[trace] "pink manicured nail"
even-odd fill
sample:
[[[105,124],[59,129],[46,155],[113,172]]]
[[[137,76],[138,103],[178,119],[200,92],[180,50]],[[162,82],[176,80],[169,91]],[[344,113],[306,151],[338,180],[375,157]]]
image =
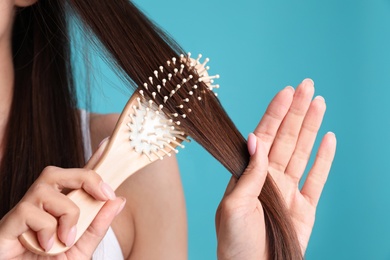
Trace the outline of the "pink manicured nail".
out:
[[[319,99],[325,102],[325,99],[321,96],[317,96],[313,99]]]
[[[121,205],[118,209],[116,215],[118,215],[123,209],[126,203],[126,199],[125,198],[121,198],[123,201]]]
[[[47,253],[52,247],[54,243],[54,234],[49,240],[47,243],[45,248],[44,248]]]
[[[251,156],[255,154],[256,150],[257,143],[256,136],[252,133],[250,133],[248,137],[247,145],[248,149],[248,151]]]
[[[292,86],[288,86],[284,88],[287,89],[293,92],[295,92],[295,90]]]
[[[330,131],[328,132],[327,133],[327,134],[334,135],[335,137],[335,133]]]
[[[109,200],[114,200],[116,197],[115,193],[111,187],[106,183],[105,182],[101,182],[101,189],[102,191],[106,196]]]
[[[109,139],[109,137],[104,138],[99,144],[98,147],[100,147],[103,143]]]
[[[77,230],[76,226],[73,226],[70,230],[68,234],[67,239],[65,245],[68,247],[72,246],[72,245],[74,242],[76,237],[77,231]]]
[[[310,84],[314,86],[314,81],[312,79],[308,78],[305,79],[301,82],[305,84]]]

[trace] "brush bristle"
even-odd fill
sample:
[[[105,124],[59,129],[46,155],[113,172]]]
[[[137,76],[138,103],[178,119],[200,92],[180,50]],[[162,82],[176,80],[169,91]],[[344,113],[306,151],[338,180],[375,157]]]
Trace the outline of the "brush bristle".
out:
[[[166,62],[166,64],[159,66],[158,70],[153,70],[153,76],[149,76],[148,81],[143,84],[144,90],[149,93],[157,104],[169,104],[169,106],[174,106],[174,109],[169,109],[165,111],[169,117],[173,119],[177,125],[180,125],[180,120],[188,117],[187,114],[192,112],[191,103],[201,101],[206,91],[212,91],[214,95],[217,96],[212,90],[219,88],[218,84],[213,84],[215,78],[219,78],[219,75],[209,76],[208,71],[210,67],[205,65],[210,61],[207,57],[202,63],[200,60],[203,55],[199,54],[197,59],[190,58],[191,52],[186,55],[181,54],[179,58],[174,57]],[[201,86],[208,86],[205,88]]]
[[[180,142],[185,141],[189,141],[186,137],[185,132],[179,129],[177,125],[161,111],[163,105],[158,105],[152,100],[148,100],[144,95],[142,90],[139,92],[140,96],[136,98],[137,104],[132,106],[133,112],[127,116],[129,116],[129,121],[127,124],[129,131],[129,138],[131,147],[135,151],[148,157],[151,162],[153,155],[162,160],[165,155],[171,156],[171,152],[178,153],[177,146],[183,148],[185,146]]]
[[[246,143],[244,138],[227,115],[220,103],[214,90],[220,87],[214,83],[214,79],[219,78],[219,75],[211,76],[209,74],[208,58],[201,61],[203,55],[199,55],[196,59],[191,58],[191,53],[171,58],[163,64],[158,66],[155,70],[151,71],[150,75],[140,87],[143,92],[147,96],[157,104],[163,106],[161,110],[182,130],[202,146],[214,157],[226,167],[231,173],[237,177],[241,175],[247,165],[249,159],[249,155],[246,148]],[[237,154],[246,155],[248,156],[237,156]]]

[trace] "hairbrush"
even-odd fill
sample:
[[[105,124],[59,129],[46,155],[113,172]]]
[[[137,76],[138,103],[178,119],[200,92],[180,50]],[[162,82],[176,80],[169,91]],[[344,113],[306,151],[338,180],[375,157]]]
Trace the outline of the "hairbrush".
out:
[[[138,170],[151,163],[178,152],[177,147],[184,148],[183,141],[189,141],[186,131],[181,125],[181,121],[187,118],[192,112],[190,103],[200,102],[204,96],[204,91],[212,91],[220,86],[213,84],[213,79],[220,75],[209,76],[207,63],[209,59],[200,62],[201,55],[196,59],[191,58],[189,54],[172,58],[151,73],[152,74],[143,85],[138,88],[131,97],[124,108],[119,118],[113,133],[102,155],[93,170],[100,174],[103,180],[115,190],[129,177]],[[96,200],[84,191],[80,189],[71,191],[67,196],[81,209],[77,229],[76,242],[89,226],[105,202]],[[33,252],[42,255],[57,255],[69,249],[56,236],[53,246],[49,251],[45,251],[40,245],[34,231],[30,230],[20,236],[20,240],[24,246]],[[198,87],[201,82],[208,88]]]

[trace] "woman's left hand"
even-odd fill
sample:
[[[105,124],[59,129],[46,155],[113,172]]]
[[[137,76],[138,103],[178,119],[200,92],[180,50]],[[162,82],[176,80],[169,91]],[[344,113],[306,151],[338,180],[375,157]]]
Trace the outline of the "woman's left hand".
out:
[[[229,183],[216,215],[216,224],[218,240],[218,252],[222,252],[226,246],[231,249],[238,248],[246,248],[254,241],[258,248],[265,248],[266,243],[264,218],[260,218],[263,210],[259,208],[260,204],[255,204],[255,200],[261,191],[265,177],[263,166],[268,164],[268,172],[272,177],[281,192],[291,216],[301,247],[303,256],[306,250],[315,220],[315,214],[319,199],[328,176],[336,150],[336,139],[334,133],[327,133],[321,143],[312,167],[309,171],[301,190],[299,184],[309,161],[312,149],[326,109],[325,101],[321,96],[313,99],[314,91],[314,84],[312,80],[306,78],[295,90],[291,87],[286,88],[278,93],[269,105],[265,114],[253,133],[257,136],[257,145],[263,147],[263,154],[255,154],[257,162],[264,164],[257,167],[250,167],[244,172],[252,174],[245,174],[237,181],[233,178]],[[252,181],[240,181],[244,175],[246,180],[251,177]],[[230,252],[237,255],[241,250]],[[261,252],[261,257],[265,257],[266,252]],[[268,155],[268,161],[261,156]],[[242,226],[236,226],[239,219]],[[254,142],[249,139],[248,146]],[[252,233],[257,230],[257,236]],[[235,234],[234,238],[228,234]],[[260,238],[265,238],[261,242]],[[250,166],[253,160],[252,156]]]

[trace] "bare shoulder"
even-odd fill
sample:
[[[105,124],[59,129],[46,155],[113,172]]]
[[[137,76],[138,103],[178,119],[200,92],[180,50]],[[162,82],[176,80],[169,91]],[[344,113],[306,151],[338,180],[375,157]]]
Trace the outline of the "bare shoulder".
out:
[[[93,151],[95,151],[102,140],[107,137],[111,136],[112,133],[114,129],[119,118],[120,114],[115,113],[105,114],[91,113],[90,118],[90,127],[91,139],[92,147]]]

